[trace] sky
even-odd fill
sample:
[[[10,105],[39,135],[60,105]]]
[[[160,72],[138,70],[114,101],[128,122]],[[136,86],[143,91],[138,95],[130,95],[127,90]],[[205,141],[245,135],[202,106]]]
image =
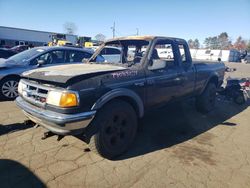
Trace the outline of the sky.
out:
[[[103,34],[108,38],[112,38],[112,29],[113,21],[116,25],[115,36],[122,36],[135,35],[138,29],[140,35],[157,35],[184,38],[185,40],[198,38],[201,43],[206,37],[219,35],[222,32],[227,32],[233,42],[239,35],[245,39],[250,40],[250,0],[156,0],[125,0],[121,1],[115,0],[107,0],[103,1],[99,0],[36,0],[0,0],[0,26],[5,26],[55,32],[64,32],[64,24],[67,22],[73,22],[77,28],[75,34],[82,36],[89,36],[93,37],[99,33]]]

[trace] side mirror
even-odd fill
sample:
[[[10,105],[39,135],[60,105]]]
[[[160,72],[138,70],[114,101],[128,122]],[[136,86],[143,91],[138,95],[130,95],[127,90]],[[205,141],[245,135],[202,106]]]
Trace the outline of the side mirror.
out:
[[[37,64],[38,66],[39,67],[40,67],[45,64],[45,61],[43,60],[38,60]]]
[[[158,70],[166,68],[167,62],[163,60],[159,59],[155,60],[152,60],[152,62],[150,66],[148,66],[148,69],[151,70]]]

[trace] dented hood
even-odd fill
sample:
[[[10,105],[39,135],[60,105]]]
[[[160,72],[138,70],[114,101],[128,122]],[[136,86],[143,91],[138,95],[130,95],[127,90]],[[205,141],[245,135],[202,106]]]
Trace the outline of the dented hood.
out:
[[[65,83],[69,82],[71,79],[76,78],[80,78],[85,79],[98,75],[104,74],[109,72],[113,72],[127,69],[125,67],[107,64],[68,64],[66,65],[53,66],[49,67],[41,68],[29,71],[23,73],[22,76],[23,77],[31,79],[49,81],[47,82]]]

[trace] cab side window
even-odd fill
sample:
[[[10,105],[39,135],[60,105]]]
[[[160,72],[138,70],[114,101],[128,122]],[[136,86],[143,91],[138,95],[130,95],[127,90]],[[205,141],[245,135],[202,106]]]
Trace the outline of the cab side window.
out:
[[[150,57],[150,61],[149,66],[160,66],[162,69],[166,68],[170,68],[175,67],[175,58],[173,45],[170,41],[166,40],[159,40],[155,45],[153,49]],[[156,68],[158,69],[160,67]],[[165,63],[165,68],[164,66]]]

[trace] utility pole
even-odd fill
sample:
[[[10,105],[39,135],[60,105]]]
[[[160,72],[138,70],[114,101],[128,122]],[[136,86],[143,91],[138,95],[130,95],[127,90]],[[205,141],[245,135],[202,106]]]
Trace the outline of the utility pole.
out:
[[[113,34],[113,38],[115,38],[115,21],[113,24],[113,27],[111,27]]]
[[[136,28],[136,32],[137,30],[136,34],[138,37],[139,33],[139,30],[140,29]]]

